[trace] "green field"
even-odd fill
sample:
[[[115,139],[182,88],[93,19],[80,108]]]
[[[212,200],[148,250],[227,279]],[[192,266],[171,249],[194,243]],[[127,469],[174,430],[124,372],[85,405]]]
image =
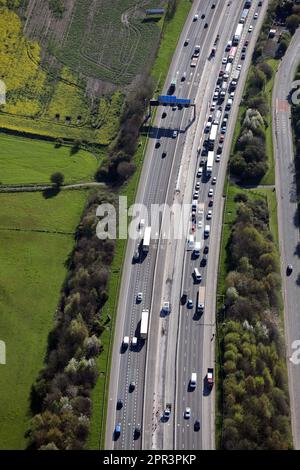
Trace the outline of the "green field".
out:
[[[0,184],[7,184],[40,183],[49,183],[49,178],[53,172],[59,171],[64,174],[66,183],[88,181],[92,179],[98,165],[97,159],[89,152],[82,150],[71,156],[71,147],[63,146],[59,148],[55,148],[55,144],[43,141],[21,138],[2,134],[0,138]]]
[[[143,2],[136,0],[115,0],[112,9],[111,0],[96,0],[92,2],[85,0],[77,0],[75,8],[66,38],[63,42],[63,47],[55,43],[55,53],[61,61],[73,70],[117,84],[127,84],[134,78],[137,73],[141,73],[151,57],[154,58],[155,52],[159,42],[160,34],[160,29],[156,22],[143,22],[144,10],[150,7],[154,7],[160,4],[160,0],[147,0]]]
[[[0,449],[23,449],[27,443],[23,435],[28,428],[30,388],[42,367],[49,332],[53,326],[53,318],[60,295],[60,290],[66,274],[65,262],[73,247],[73,236],[68,233],[73,232],[79,221],[86,198],[86,192],[64,192],[52,199],[45,200],[41,194],[0,195],[0,205],[1,209],[0,226],[0,339],[6,342],[6,365],[1,365],[0,386],[1,393],[0,410]],[[67,232],[67,234],[37,233],[39,229],[52,231],[59,230]]]

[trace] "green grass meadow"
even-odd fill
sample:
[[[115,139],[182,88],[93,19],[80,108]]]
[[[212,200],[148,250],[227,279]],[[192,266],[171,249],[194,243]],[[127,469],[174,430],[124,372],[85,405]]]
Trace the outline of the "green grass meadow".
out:
[[[0,194],[0,339],[6,342],[6,365],[1,365],[0,384],[1,395],[0,406],[0,449],[23,449],[26,445],[24,434],[28,428],[29,416],[29,400],[31,387],[43,365],[48,335],[53,326],[53,318],[60,295],[60,291],[67,272],[65,262],[73,247],[74,240],[72,235],[79,221],[86,198],[86,191],[77,191],[72,193],[62,192],[54,198],[45,200],[40,193],[28,194]],[[61,234],[35,231],[43,230],[67,232]]]
[[[5,135],[2,134],[0,138],[0,183],[4,185],[38,183],[49,183],[49,179],[52,173],[59,171],[63,173],[65,177],[65,183],[74,183],[84,181],[90,181],[93,177],[98,165],[97,159],[90,153],[84,150],[79,150],[76,154],[71,155],[71,147],[63,146],[56,148],[54,142],[50,142]]]

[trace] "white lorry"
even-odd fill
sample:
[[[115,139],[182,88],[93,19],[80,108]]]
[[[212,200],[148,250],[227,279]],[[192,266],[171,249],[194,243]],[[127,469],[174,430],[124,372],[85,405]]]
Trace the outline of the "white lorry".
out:
[[[141,323],[140,330],[140,334],[141,338],[145,339],[147,338],[148,330],[149,315],[149,311],[150,310],[146,309],[142,311]]]

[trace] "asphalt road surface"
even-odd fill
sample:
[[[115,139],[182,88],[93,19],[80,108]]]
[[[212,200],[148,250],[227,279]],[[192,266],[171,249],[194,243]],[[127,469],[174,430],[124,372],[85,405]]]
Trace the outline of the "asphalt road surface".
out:
[[[297,207],[295,178],[294,153],[291,124],[291,109],[292,103],[289,97],[296,70],[300,62],[300,29],[295,34],[287,51],[283,58],[276,77],[273,93],[273,120],[274,154],[276,162],[276,190],[278,209],[279,235],[281,258],[281,270],[283,282],[286,343],[287,352],[293,435],[295,449],[300,449],[300,354],[296,352],[300,350],[300,317],[299,313],[300,297],[300,258],[299,221]],[[293,264],[293,273],[287,277],[287,264]]]

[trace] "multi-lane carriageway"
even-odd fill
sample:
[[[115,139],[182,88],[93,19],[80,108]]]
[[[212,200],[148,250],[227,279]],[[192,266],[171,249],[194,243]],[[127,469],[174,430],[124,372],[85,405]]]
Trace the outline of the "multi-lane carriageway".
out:
[[[214,330],[214,314],[213,301],[217,261],[213,254],[218,252],[222,209],[222,183],[224,179],[226,164],[225,151],[234,122],[233,115],[237,110],[240,91],[238,87],[232,109],[220,163],[215,163],[213,175],[218,177],[215,187],[212,228],[209,240],[209,254],[207,266],[202,269],[202,283],[206,286],[205,315],[198,320],[179,302],[183,285],[191,281],[191,294],[195,305],[198,286],[193,284],[191,273],[199,260],[191,260],[190,253],[185,251],[185,240],[179,241],[177,246],[167,240],[153,240],[146,258],[137,263],[132,263],[133,255],[137,248],[135,239],[128,241],[121,285],[112,360],[106,434],[106,448],[124,449],[157,448],[214,448],[214,412],[212,395],[203,396],[202,382],[206,368],[214,363],[214,342],[210,340]],[[232,38],[244,6],[244,1],[198,0],[193,6],[180,38],[169,72],[165,88],[165,93],[174,76],[178,76],[176,94],[196,102],[199,114],[191,125],[191,109],[173,110],[164,108],[167,114],[164,119],[158,110],[146,153],[136,201],[144,204],[149,209],[154,204],[191,202],[195,182],[194,177],[199,161],[197,149],[204,139],[203,131],[207,120],[217,78],[227,42]],[[124,335],[131,338],[138,334],[142,308],[150,308],[150,333],[146,342],[141,344],[135,349],[128,348],[124,354],[120,349]],[[253,21],[254,11],[261,12],[257,1],[253,1],[232,70],[238,65],[242,44],[247,36],[252,49],[260,20]],[[207,207],[210,184],[203,179],[200,186],[199,201]],[[198,386],[192,394],[186,390],[191,371],[198,371]],[[173,403],[171,417],[166,424],[161,419],[164,406],[169,399]],[[161,305],[167,294],[173,309],[168,317],[161,316]],[[189,68],[195,44],[202,44],[196,68]],[[114,441],[114,429],[116,422],[121,424],[121,435]],[[217,36],[219,36],[215,58],[208,58]],[[186,406],[191,408],[192,416],[190,420],[184,420],[183,413]],[[248,54],[242,68],[241,85],[249,62]],[[195,418],[199,418],[201,425],[200,432],[195,432],[193,426]],[[138,292],[143,292],[143,300],[139,305],[135,299]],[[143,434],[135,439],[133,431],[139,427]],[[123,400],[123,407],[117,411],[116,404],[119,398]],[[135,381],[135,389],[130,393],[129,384]],[[254,27],[253,33],[247,33],[250,22]],[[179,131],[177,138],[172,138],[174,128]],[[199,16],[198,21],[192,21],[196,12]],[[186,81],[179,80],[186,71]],[[158,149],[154,147],[158,139],[161,145]],[[189,38],[189,44],[184,47],[185,38]]]

